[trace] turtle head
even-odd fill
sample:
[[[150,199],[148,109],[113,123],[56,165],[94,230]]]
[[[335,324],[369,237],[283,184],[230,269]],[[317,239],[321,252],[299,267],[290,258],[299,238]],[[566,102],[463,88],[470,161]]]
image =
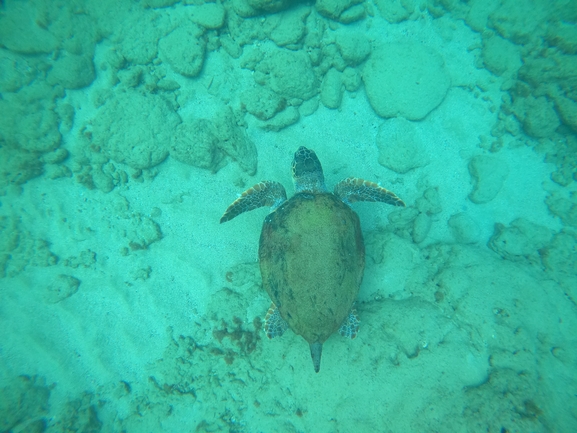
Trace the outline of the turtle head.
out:
[[[304,192],[312,192],[314,193],[327,191],[325,185],[323,172],[321,164],[315,152],[303,146],[301,146],[295,153],[292,165],[292,173],[295,189],[295,193]]]

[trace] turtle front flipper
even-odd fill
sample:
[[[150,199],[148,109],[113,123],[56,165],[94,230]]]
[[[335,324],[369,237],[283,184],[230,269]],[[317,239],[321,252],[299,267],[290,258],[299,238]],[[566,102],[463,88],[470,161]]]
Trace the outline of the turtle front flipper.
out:
[[[378,202],[382,202],[396,206],[400,206],[404,207],[405,203],[392,192],[387,190],[372,182],[357,178],[349,177],[338,183],[334,189],[334,194],[346,203],[351,203],[359,201]]]
[[[228,221],[234,218],[244,212],[259,208],[265,206],[275,207],[287,200],[286,191],[281,183],[269,181],[262,181],[242,193],[240,197],[231,204],[220,219],[220,223]]]
[[[282,336],[288,327],[288,323],[282,318],[276,306],[273,301],[270,306],[265,319],[265,324],[264,328],[267,336],[270,339],[280,336]]]
[[[340,335],[348,338],[353,339],[357,336],[359,328],[360,322],[357,312],[355,308],[353,308],[340,326],[339,331]]]

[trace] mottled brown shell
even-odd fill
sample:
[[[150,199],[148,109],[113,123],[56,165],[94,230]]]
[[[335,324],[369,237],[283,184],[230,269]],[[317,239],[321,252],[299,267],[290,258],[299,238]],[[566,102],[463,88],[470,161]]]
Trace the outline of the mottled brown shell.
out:
[[[266,217],[262,228],[259,251],[260,265],[264,287],[284,319],[295,333],[300,335],[311,344],[322,343],[339,328],[349,313],[359,291],[365,264],[365,249],[358,216],[351,208],[331,193],[303,193],[297,194]]]

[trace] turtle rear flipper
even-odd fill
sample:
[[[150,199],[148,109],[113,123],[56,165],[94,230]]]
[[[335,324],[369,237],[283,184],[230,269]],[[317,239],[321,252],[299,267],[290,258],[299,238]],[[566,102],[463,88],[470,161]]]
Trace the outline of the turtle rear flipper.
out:
[[[275,304],[272,302],[265,318],[265,324],[264,328],[267,336],[270,339],[280,336],[282,336],[288,327],[288,323],[282,318]]]
[[[343,322],[339,329],[340,335],[353,339],[357,336],[359,328],[360,322],[357,312],[355,308],[353,308]]]
[[[338,183],[334,189],[334,194],[346,203],[351,203],[359,201],[378,202],[382,202],[396,206],[400,206],[404,207],[405,203],[392,192],[381,187],[376,183],[353,177],[349,177]]]
[[[271,303],[265,319],[265,332],[268,338],[272,339],[283,334],[288,327],[288,323],[282,318],[278,309],[274,303]],[[311,343],[310,346],[311,357],[313,362],[314,369],[317,374],[320,370],[320,367],[322,351],[322,343]],[[357,330],[358,328],[358,318],[357,320]],[[351,310],[351,316],[353,313]]]
[[[287,200],[286,191],[281,183],[269,181],[262,181],[242,193],[240,197],[231,204],[220,219],[220,223],[228,221],[234,218],[244,212],[259,208],[265,206],[275,207]]]

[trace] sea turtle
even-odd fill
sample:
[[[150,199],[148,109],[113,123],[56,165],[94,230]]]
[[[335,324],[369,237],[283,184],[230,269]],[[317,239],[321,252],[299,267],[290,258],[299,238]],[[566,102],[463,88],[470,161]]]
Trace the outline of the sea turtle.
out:
[[[265,320],[265,331],[269,338],[280,336],[289,327],[309,343],[315,372],[319,372],[323,342],[337,330],[344,336],[354,338],[358,332],[359,319],[353,306],[362,280],[365,263],[365,248],[358,216],[348,205],[354,201],[380,201],[396,206],[405,206],[404,202],[393,193],[374,183],[351,177],[339,182],[331,194],[326,188],[321,164],[315,152],[302,146],[295,153],[292,166],[295,194],[288,201],[284,187],[279,182],[263,181],[250,188],[228,207],[221,219],[221,223],[228,221],[244,212],[264,206],[271,206],[271,211],[264,220],[260,239],[259,258],[263,286],[271,298],[272,303]]]

